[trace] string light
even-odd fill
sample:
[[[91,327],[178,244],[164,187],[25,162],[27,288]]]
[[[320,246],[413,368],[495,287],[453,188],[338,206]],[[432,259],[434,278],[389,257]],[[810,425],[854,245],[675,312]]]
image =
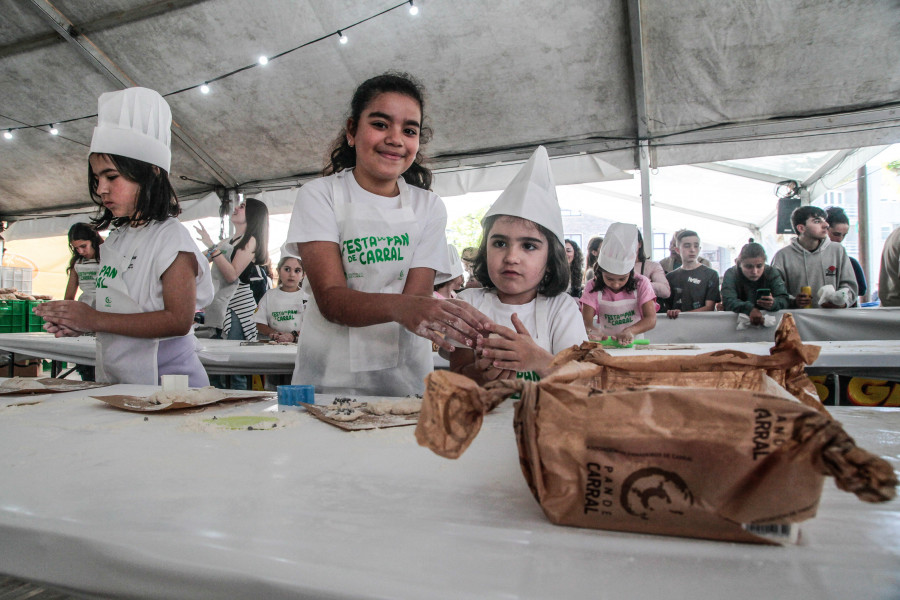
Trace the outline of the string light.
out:
[[[277,58],[322,41],[332,36],[335,32],[322,35],[315,39],[308,41],[288,50],[280,52],[272,57],[260,56],[257,62],[234,70],[206,80],[200,85],[193,85],[163,94],[163,98],[198,88],[202,94],[210,94],[210,88],[209,83],[223,79],[257,66],[264,66],[272,59]],[[336,31],[340,44],[347,44],[350,38],[342,31],[355,27],[407,5],[411,15],[417,15],[419,10],[412,0],[405,0],[344,27]],[[8,140],[13,139],[13,131],[20,129],[36,128],[41,126],[29,125],[10,128],[3,132],[3,137]],[[93,114],[65,120],[59,122],[66,123],[94,117],[97,115]],[[50,134],[58,135],[58,129],[51,124],[47,126],[50,127]]]

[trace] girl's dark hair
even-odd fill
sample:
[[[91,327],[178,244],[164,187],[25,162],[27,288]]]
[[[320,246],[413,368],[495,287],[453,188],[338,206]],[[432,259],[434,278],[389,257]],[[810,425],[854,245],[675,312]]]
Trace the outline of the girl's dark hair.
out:
[[[264,269],[268,276],[272,277],[270,260],[268,252],[269,225],[268,220],[269,215],[267,207],[263,202],[255,198],[245,198],[245,207],[246,229],[244,234],[234,247],[235,251],[244,248],[252,237],[256,239],[256,246],[253,263]]]
[[[850,222],[848,216],[842,208],[835,206],[830,206],[825,210],[826,216],[826,221],[830,228],[837,224],[845,224],[849,226]]]
[[[573,292],[578,291],[578,297],[580,297],[580,292],[583,276],[583,254],[578,244],[570,239],[566,239],[565,243],[572,245],[574,252],[573,260],[569,265],[569,270],[570,282],[573,288]]]
[[[110,154],[103,154],[113,163],[120,175],[139,186],[137,201],[134,213],[127,217],[117,218],[104,206],[100,197],[97,193],[98,180],[90,166],[88,170],[89,192],[92,199],[100,208],[98,215],[91,220],[96,230],[105,230],[110,224],[121,226],[128,222],[142,222],[146,225],[153,221],[163,221],[171,217],[176,217],[181,212],[176,193],[170,182],[166,171],[152,164],[136,159]]]
[[[639,229],[637,232],[638,242],[637,257],[637,261],[644,263],[647,259],[646,255],[644,251],[644,245],[642,235]]]
[[[765,249],[761,244],[753,242],[751,237],[751,241],[743,246],[736,260],[736,264],[739,266],[742,261],[761,257],[765,261],[767,258]]]
[[[374,99],[383,93],[396,93],[404,95],[414,100],[419,104],[422,115],[419,136],[419,149],[413,163],[402,176],[408,184],[430,191],[433,178],[431,170],[424,166],[425,159],[420,150],[430,140],[431,129],[425,125],[424,100],[424,88],[417,80],[407,73],[395,72],[386,72],[362,83],[356,90],[351,101],[351,108],[348,121],[354,127],[358,126],[363,112]],[[330,155],[330,164],[324,169],[323,174],[328,175],[356,166],[356,152],[347,141],[347,127],[345,126],[333,143]]]
[[[593,281],[593,291],[600,293],[607,288],[606,284],[601,275],[605,272],[598,264]],[[637,285],[637,281],[634,272],[634,268],[629,272],[629,277],[622,289],[627,292],[635,292]]]
[[[76,223],[70,227],[68,234],[68,242],[73,255],[66,270],[67,274],[71,272],[75,264],[81,257],[74,249],[72,245],[75,241],[90,241],[95,255],[95,259],[99,261],[100,255],[100,246],[103,242],[103,240],[96,230],[86,223]]]
[[[564,246],[554,234],[544,226],[529,220],[509,215],[498,214],[484,218],[482,236],[474,262],[473,273],[475,277],[485,288],[492,289],[496,288],[489,275],[487,264],[487,247],[489,234],[496,220],[501,217],[520,220],[536,226],[539,231],[548,241],[548,257],[544,276],[538,286],[537,293],[549,297],[554,297],[566,291],[569,285],[569,267]]]
[[[601,236],[595,236],[590,239],[586,251],[586,267],[591,270],[596,271],[597,267],[597,262],[599,258],[599,250],[602,244],[604,238]],[[597,257],[592,254],[594,251],[598,252]]]

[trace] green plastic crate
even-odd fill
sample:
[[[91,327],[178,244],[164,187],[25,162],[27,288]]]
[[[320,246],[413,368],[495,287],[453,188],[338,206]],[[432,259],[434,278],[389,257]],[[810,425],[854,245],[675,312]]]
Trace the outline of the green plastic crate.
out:
[[[27,301],[27,311],[26,315],[27,327],[26,331],[33,332],[40,332],[44,331],[43,328],[44,322],[43,318],[33,313],[33,309],[36,305],[46,301],[44,300],[37,300],[35,301]]]
[[[14,332],[13,307],[11,300],[0,300],[0,333],[10,333]]]
[[[9,333],[23,332],[28,331],[28,308],[29,301],[23,300],[0,300],[0,332]]]

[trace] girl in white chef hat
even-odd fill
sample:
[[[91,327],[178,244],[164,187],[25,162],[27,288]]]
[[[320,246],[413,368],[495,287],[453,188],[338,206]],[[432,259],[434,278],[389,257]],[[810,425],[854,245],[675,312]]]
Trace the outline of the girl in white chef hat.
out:
[[[634,273],[635,259],[637,255],[638,231],[634,225],[614,222],[608,230],[601,245],[596,275],[587,285],[581,299],[583,322],[590,338],[600,340],[611,337],[623,344],[631,344],[636,336],[655,327],[657,306],[653,289],[649,278]]]
[[[159,93],[145,88],[130,88],[101,95],[98,102],[98,123],[91,142],[88,177],[90,194],[100,211],[92,221],[99,230],[115,226],[104,243],[96,281],[95,309],[82,302],[64,301],[41,303],[34,311],[46,320],[45,329],[57,336],[76,336],[87,331],[97,332],[97,380],[114,383],[158,385],[160,374],[186,374],[192,387],[208,385],[208,377],[197,355],[192,328],[195,311],[212,300],[213,290],[209,269],[187,229],[175,219],[181,209],[168,177],[171,159],[171,111]]]
[[[539,147],[484,217],[482,239],[474,263],[474,275],[485,287],[460,291],[459,298],[471,303],[494,321],[487,328],[491,336],[480,340],[476,350],[460,349],[450,355],[451,369],[482,383],[496,379],[521,378],[537,381],[545,373],[554,354],[573,345],[578,345],[587,339],[576,302],[567,293],[570,271],[565,250],[562,221],[546,149]]]

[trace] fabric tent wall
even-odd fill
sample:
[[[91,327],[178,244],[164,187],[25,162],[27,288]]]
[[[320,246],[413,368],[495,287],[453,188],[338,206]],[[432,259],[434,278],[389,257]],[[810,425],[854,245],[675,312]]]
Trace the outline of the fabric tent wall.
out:
[[[490,3],[420,0],[421,14],[411,18],[402,6],[352,28],[350,44],[340,45],[330,33],[394,6],[384,0],[237,0],[152,2],[148,0],[100,0],[92,2],[35,0],[4,5],[5,27],[0,29],[0,129],[31,125],[0,145],[0,220],[33,219],[39,211],[76,212],[90,203],[84,196],[85,159],[93,126],[91,118],[65,124],[59,137],[46,134],[47,123],[94,114],[99,94],[136,83],[168,94],[244,66],[263,53],[270,55],[325,36],[322,42],[215,82],[213,93],[203,96],[196,89],[168,96],[177,126],[172,171],[181,196],[198,195],[215,187],[259,189],[295,186],[320,171],[329,145],[345,120],[346,104],[359,81],[391,68],[417,73],[429,91],[426,115],[435,133],[427,151],[436,170],[450,172],[524,160],[537,144],[546,144],[552,157],[592,154],[622,170],[638,167],[638,142],[648,142],[650,167],[900,142],[900,68],[900,11],[895,0],[759,0],[697,0],[688,4],[649,0],[594,1],[494,0]]]

